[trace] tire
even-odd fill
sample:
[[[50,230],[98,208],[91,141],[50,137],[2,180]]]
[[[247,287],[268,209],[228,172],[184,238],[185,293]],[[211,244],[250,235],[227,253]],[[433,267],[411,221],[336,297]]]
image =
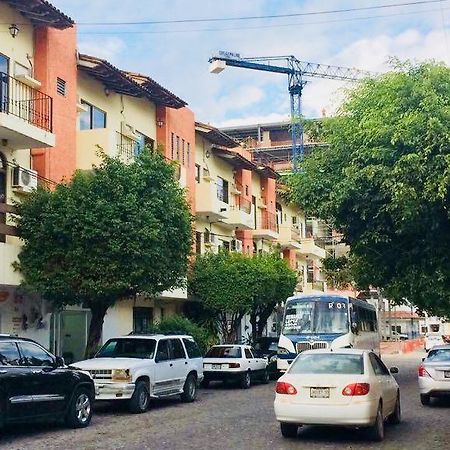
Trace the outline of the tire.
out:
[[[382,405],[380,404],[378,408],[376,417],[375,422],[368,430],[368,435],[369,439],[373,441],[380,442],[384,439],[384,422],[382,410]]]
[[[204,388],[208,388],[210,383],[210,380],[205,377],[202,381],[201,384],[202,387]]]
[[[149,390],[146,381],[138,381],[135,387],[135,389],[131,399],[130,398],[129,407],[130,412],[137,414],[143,413],[147,411],[149,407],[150,399]]]
[[[251,385],[251,375],[249,370],[242,375],[240,383],[240,387],[243,389],[249,389]]]
[[[188,403],[192,402],[196,399],[197,393],[197,379],[195,375],[191,373],[192,374],[189,374],[185,381],[183,389],[183,393],[181,395],[181,400],[184,402]]]
[[[421,404],[425,406],[429,406],[430,404],[430,396],[425,394],[420,394],[420,396]]]
[[[71,428],[82,428],[86,427],[90,424],[92,416],[92,412],[93,400],[92,393],[86,388],[78,388],[75,392],[71,400],[65,420],[67,426]]]
[[[290,423],[286,423],[280,422],[280,429],[281,433],[284,438],[295,438],[297,437],[298,429],[298,425]]]
[[[391,415],[390,415],[388,420],[389,424],[395,425],[400,424],[401,420],[401,408],[400,395],[398,392],[394,411]]]
[[[270,380],[270,375],[267,369],[265,369],[263,373],[262,378],[261,380],[262,384],[268,384]]]

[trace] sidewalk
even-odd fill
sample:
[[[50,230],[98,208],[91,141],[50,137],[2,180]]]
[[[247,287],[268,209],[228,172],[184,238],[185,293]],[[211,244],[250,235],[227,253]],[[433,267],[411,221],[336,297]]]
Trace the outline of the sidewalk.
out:
[[[413,351],[417,349],[423,348],[424,342],[423,338],[414,339],[402,341],[395,341],[381,342],[380,345],[381,354],[391,354],[408,353]]]

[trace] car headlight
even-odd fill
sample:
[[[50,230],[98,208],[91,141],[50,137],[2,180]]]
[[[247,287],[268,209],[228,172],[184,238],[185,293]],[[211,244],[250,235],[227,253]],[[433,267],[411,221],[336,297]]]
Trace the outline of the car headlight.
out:
[[[131,377],[129,369],[113,369],[112,372],[112,381],[117,382],[129,382],[131,381]]]
[[[278,347],[277,353],[280,354],[288,354],[290,353],[288,349],[282,347]]]

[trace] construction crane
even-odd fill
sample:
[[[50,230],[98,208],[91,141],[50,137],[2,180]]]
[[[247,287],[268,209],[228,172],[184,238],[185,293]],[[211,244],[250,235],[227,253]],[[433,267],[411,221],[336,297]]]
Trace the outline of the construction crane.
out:
[[[317,78],[332,79],[342,81],[355,81],[375,75],[367,71],[344,67],[300,61],[292,55],[286,56],[248,57],[242,58],[239,53],[234,53],[221,51],[209,60],[211,73],[220,73],[228,66],[284,74],[288,75],[288,89],[290,96],[290,104],[293,160],[294,171],[297,171],[299,162],[303,158],[304,152],[303,123],[302,125],[302,92],[308,77]]]

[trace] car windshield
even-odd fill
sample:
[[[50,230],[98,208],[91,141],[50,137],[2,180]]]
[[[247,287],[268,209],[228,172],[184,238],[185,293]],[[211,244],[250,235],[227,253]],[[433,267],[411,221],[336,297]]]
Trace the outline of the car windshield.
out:
[[[450,349],[435,349],[430,351],[428,354],[427,361],[436,362],[449,362],[450,364]]]
[[[228,346],[226,347],[212,347],[207,353],[205,357],[208,358],[241,358],[242,353],[241,352],[241,348],[239,347]]]
[[[307,300],[294,300],[289,302],[286,306],[283,331],[284,335],[289,335],[319,333],[345,333],[349,331],[348,308],[348,303],[345,298],[340,299],[330,298],[312,298]]]
[[[129,358],[152,359],[154,356],[156,341],[152,339],[121,338],[119,339],[114,339],[108,340],[95,356],[95,358],[111,358],[124,357]]]
[[[316,354],[301,354],[292,364],[289,370],[289,374],[363,374],[364,372],[363,355],[345,354],[326,354],[318,353]]]

